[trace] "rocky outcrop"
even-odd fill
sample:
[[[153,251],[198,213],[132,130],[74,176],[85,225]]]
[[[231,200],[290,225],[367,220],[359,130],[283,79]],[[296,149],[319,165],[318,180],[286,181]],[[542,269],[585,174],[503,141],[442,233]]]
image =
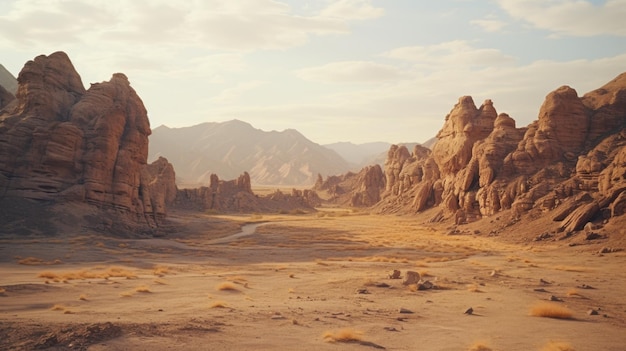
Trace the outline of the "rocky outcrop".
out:
[[[39,56],[25,64],[18,78],[17,103],[12,103],[0,113],[0,196],[3,206],[10,206],[11,199],[17,198],[53,204],[64,202],[86,203],[114,214],[123,224],[120,230],[143,231],[150,232],[158,226],[159,219],[164,216],[166,199],[171,197],[171,188],[165,187],[166,194],[157,194],[161,189],[154,180],[154,171],[147,168],[148,138],[151,132],[146,109],[124,74],[115,73],[109,82],[96,83],[86,90],[66,53],[57,52],[47,56]],[[166,160],[159,160],[157,166],[165,167]]]
[[[247,213],[304,210],[311,210],[319,204],[320,200],[315,192],[311,190],[301,190],[293,189],[289,195],[278,190],[266,196],[259,196],[254,194],[251,187],[250,176],[246,171],[236,179],[227,181],[219,179],[214,173],[210,177],[210,185],[191,189],[179,189],[174,200],[174,207],[180,209],[202,211]]]
[[[622,74],[601,88],[579,97],[574,89],[564,86],[548,94],[539,112],[538,120],[525,128],[517,128],[513,119],[506,114],[497,114],[490,99],[477,109],[470,97],[462,97],[447,116],[431,152],[417,149],[410,153],[406,148],[391,146],[385,166],[386,188],[382,199],[375,207],[382,213],[413,213],[436,207],[443,209],[436,218],[449,218],[461,223],[472,221],[510,209],[513,217],[518,217],[530,211],[541,213],[553,210],[558,213],[558,230],[568,232],[579,230],[589,221],[601,221],[611,217],[621,215],[626,207],[626,146],[626,74]]]
[[[350,200],[350,205],[353,207],[368,207],[372,206],[380,201],[382,192],[385,187],[385,180],[382,169],[379,165],[366,166],[356,177],[356,183],[355,181],[356,188],[351,192],[352,196]]]
[[[379,202],[386,185],[385,176],[380,165],[366,166],[358,173],[354,173],[350,172],[340,176],[328,176],[325,181],[320,174],[313,190],[324,192],[328,195],[329,199],[327,201],[336,205],[356,207],[369,207],[374,205]]]

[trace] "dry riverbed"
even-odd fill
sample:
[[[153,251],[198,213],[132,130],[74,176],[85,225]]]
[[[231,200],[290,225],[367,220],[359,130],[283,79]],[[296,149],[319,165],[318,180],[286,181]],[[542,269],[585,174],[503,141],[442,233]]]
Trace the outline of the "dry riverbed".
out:
[[[23,350],[39,349],[58,350],[369,350],[625,350],[626,301],[622,295],[626,288],[626,253],[601,254],[585,248],[544,244],[537,246],[507,243],[484,235],[449,235],[441,228],[428,227],[413,218],[333,210],[316,214],[272,216],[221,216],[174,214],[171,219],[181,226],[170,235],[159,239],[129,239],[101,236],[86,232],[46,238],[0,238],[0,349]],[[406,281],[409,271],[417,273],[421,281]],[[400,272],[399,279],[392,279],[394,269]]]

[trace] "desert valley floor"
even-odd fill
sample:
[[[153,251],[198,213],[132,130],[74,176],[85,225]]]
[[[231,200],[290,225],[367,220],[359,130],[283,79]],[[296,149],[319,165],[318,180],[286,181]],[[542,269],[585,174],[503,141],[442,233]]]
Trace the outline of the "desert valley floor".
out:
[[[0,349],[23,350],[356,350],[624,350],[626,343],[626,286],[626,252],[598,253],[602,244],[569,246],[558,243],[516,243],[475,231],[452,234],[442,228],[405,216],[380,216],[364,212],[330,209],[313,214],[227,216],[179,212],[170,214],[171,233],[159,238],[141,239],[100,236],[88,231],[48,238],[0,238]],[[408,271],[418,272],[428,289],[419,290],[415,284],[403,285]],[[393,270],[401,271],[401,279],[390,279]]]

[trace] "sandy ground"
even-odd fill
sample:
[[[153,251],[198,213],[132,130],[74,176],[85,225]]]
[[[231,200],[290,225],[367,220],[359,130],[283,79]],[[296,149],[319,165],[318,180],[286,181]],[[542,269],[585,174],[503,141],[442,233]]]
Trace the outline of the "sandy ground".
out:
[[[183,226],[166,238],[133,240],[82,233],[50,238],[0,238],[0,350],[377,350],[626,350],[626,253],[598,254],[595,247],[515,244],[478,234],[448,236],[442,228],[428,228],[414,218],[345,212],[328,213],[294,216],[213,216],[174,214],[171,221]],[[421,291],[389,276],[395,268],[405,277],[407,271],[415,271],[435,286]],[[537,303],[555,300],[546,310],[563,307],[572,317],[566,319],[531,316],[531,310]]]

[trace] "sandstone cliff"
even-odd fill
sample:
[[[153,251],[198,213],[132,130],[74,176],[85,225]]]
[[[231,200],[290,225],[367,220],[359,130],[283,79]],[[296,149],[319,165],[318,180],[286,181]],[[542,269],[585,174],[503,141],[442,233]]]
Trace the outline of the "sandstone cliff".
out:
[[[458,223],[470,222],[508,210],[514,219],[531,212],[536,217],[550,211],[554,213],[557,230],[569,233],[579,230],[589,221],[600,223],[623,214],[626,207],[626,130],[626,74],[622,74],[601,88],[579,97],[574,89],[564,86],[548,94],[539,112],[538,119],[526,128],[517,128],[513,119],[505,113],[498,114],[489,99],[477,108],[470,96],[462,97],[447,116],[431,152],[425,148],[417,147],[411,152],[404,147],[391,146],[385,165],[386,188],[376,209],[383,213],[416,213],[431,208],[441,209],[435,219],[449,218]]]
[[[110,81],[93,84],[87,91],[66,53],[57,52],[47,56],[42,55],[26,63],[18,77],[17,103],[11,103],[0,112],[0,204],[3,209],[11,208],[13,202],[26,200],[33,204],[86,203],[112,216],[101,216],[103,223],[89,223],[115,231],[152,232],[165,214],[165,202],[169,195],[158,194],[154,172],[147,168],[148,138],[151,132],[146,109],[124,74],[115,73]],[[161,167],[167,161],[159,160]]]

